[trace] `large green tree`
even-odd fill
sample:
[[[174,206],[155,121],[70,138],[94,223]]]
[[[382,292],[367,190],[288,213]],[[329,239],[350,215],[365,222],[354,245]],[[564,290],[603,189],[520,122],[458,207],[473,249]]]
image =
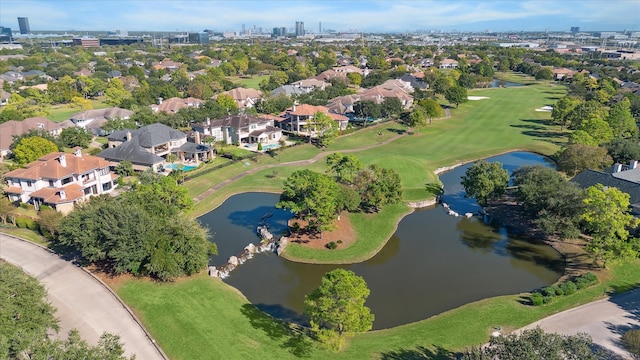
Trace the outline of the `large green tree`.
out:
[[[17,163],[23,165],[34,161],[47,154],[58,151],[58,147],[53,142],[38,136],[24,137],[18,142],[12,150],[13,156]]]
[[[629,231],[640,224],[640,220],[630,214],[630,195],[614,187],[606,187],[601,184],[597,184],[586,189],[584,202],[585,210],[582,216],[586,229],[593,238],[587,247],[588,251],[594,255],[597,259],[602,260],[605,266],[613,260],[632,258],[636,258],[640,249],[638,239],[631,238]]]
[[[325,274],[319,287],[310,294],[305,297],[304,306],[304,313],[309,319],[312,329],[316,334],[319,340],[330,347],[336,349],[340,348],[346,336],[360,332],[366,332],[372,328],[374,317],[369,308],[364,305],[366,300],[370,293],[366,283],[363,278],[348,270],[338,268]]]
[[[503,167],[501,163],[497,162],[490,163],[484,160],[480,160],[472,165],[467,169],[462,177],[461,183],[465,189],[465,197],[473,197],[482,206],[486,206],[489,199],[495,198],[501,196],[505,191],[509,181],[509,174]]]
[[[513,172],[513,177],[516,190],[514,194],[516,199],[524,211],[538,228],[547,236],[557,236],[562,239],[577,238],[580,234],[580,226],[581,218],[584,208],[583,202],[584,196],[583,191],[574,183],[566,181],[555,169],[539,165],[522,167]]]
[[[463,87],[459,86],[454,86],[450,88],[445,92],[445,97],[447,101],[456,105],[456,109],[460,103],[463,103],[468,101],[467,93],[467,89]]]
[[[399,202],[402,196],[401,181],[399,173],[395,170],[381,167],[375,164],[372,164],[359,171],[355,178],[354,183],[361,197],[363,207],[370,210],[379,211],[383,205],[392,204]]]
[[[601,170],[612,164],[612,159],[608,154],[605,148],[595,146],[580,144],[571,144],[562,149],[558,156],[558,169],[565,172],[567,175],[572,176],[587,169]]]
[[[62,130],[59,138],[61,143],[66,147],[71,148],[78,147],[86,148],[88,147],[93,137],[91,133],[82,127],[72,126]]]
[[[346,184],[353,184],[355,177],[359,171],[363,169],[364,165],[361,160],[354,155],[344,155],[340,153],[333,153],[328,156],[326,161],[328,168],[327,172],[335,175],[338,182]]]

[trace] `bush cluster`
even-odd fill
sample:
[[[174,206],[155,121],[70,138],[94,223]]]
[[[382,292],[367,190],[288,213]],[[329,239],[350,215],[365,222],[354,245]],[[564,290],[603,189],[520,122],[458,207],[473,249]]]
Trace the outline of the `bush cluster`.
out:
[[[559,284],[549,286],[542,289],[531,294],[530,299],[532,305],[537,306],[551,302],[556,297],[574,294],[577,291],[588,287],[597,283],[597,278],[592,272],[588,272],[573,279]]]
[[[622,342],[626,349],[634,355],[636,359],[640,358],[640,330],[636,329],[632,329],[623,334],[622,338]]]
[[[30,230],[38,230],[38,225],[36,221],[30,218],[18,217],[15,218],[15,223],[16,227],[21,228],[29,229]]]

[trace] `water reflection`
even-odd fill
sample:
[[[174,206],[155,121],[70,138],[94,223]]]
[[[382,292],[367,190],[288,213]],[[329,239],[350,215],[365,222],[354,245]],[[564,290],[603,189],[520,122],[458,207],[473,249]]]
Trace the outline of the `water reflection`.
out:
[[[362,263],[350,265],[315,265],[290,262],[271,254],[259,254],[253,259],[237,268],[225,281],[242,291],[247,298],[267,313],[283,319],[300,321],[304,296],[319,286],[322,276],[327,272],[340,266],[364,277],[371,291],[367,304],[375,315],[374,329],[386,328],[423,319],[472,301],[493,296],[523,292],[550,284],[561,275],[564,263],[559,254],[547,246],[530,242],[513,236],[504,228],[485,224],[478,218],[458,218],[447,215],[440,206],[414,212],[402,219],[396,232],[383,249],[371,259]],[[278,196],[273,194],[247,193],[232,197],[222,206],[200,219],[214,228],[221,255],[211,263],[224,263],[229,254],[235,254],[247,244],[257,240],[251,218],[255,216],[255,223],[277,202]],[[289,213],[276,211],[270,220],[274,227],[284,227]],[[544,162],[544,158],[533,154],[515,154],[509,158],[530,164],[536,156],[539,162]],[[444,175],[445,190],[455,191],[457,180],[446,180]],[[462,201],[451,206],[460,213],[458,206],[468,206]],[[224,239],[229,235],[233,240]]]

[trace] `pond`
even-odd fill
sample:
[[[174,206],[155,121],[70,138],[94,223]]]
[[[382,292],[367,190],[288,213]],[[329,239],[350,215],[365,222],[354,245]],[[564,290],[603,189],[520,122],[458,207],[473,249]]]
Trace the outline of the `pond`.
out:
[[[513,87],[524,86],[525,84],[516,83],[503,80],[495,79],[490,83],[489,87],[493,88],[498,87]]]
[[[564,271],[564,259],[550,247],[508,233],[506,229],[496,224],[485,224],[480,218],[449,217],[441,205],[430,208],[420,209],[402,219],[396,231],[382,250],[370,260],[353,265],[316,265],[291,262],[270,253],[259,254],[233,271],[224,281],[240,290],[250,301],[269,314],[290,321],[300,321],[304,297],[319,285],[322,275],[339,266],[353,271],[364,278],[372,292],[366,303],[375,316],[374,329],[387,328],[420,320],[483,298],[529,291],[555,282]],[[284,231],[289,213],[272,209],[278,198],[277,194],[245,193],[230,198],[221,206],[199,219],[211,227],[220,255],[211,258],[210,264],[217,265],[225,263],[230,255],[236,255],[249,243],[258,241],[255,228],[265,214],[271,214],[267,221],[273,232]],[[462,195],[457,187],[466,167],[461,167],[441,176],[447,191],[444,197],[455,211],[462,213],[476,209],[477,205]],[[502,162],[511,170],[522,164],[548,164],[544,157],[528,153],[517,152],[489,159]]]

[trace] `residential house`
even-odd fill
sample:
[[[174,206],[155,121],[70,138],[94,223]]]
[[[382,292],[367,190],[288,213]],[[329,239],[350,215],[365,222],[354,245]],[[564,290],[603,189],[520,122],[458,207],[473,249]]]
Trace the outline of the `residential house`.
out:
[[[330,100],[327,106],[329,112],[331,113],[344,115],[350,118],[354,117],[353,116],[354,110],[354,104],[361,100],[359,95],[352,94],[334,98]]]
[[[134,130],[126,129],[114,132],[108,136],[108,148],[100,152],[97,156],[114,162],[128,161],[132,163],[134,170],[143,171],[151,167],[154,171],[160,171],[166,163],[166,155],[175,154],[181,162],[192,162],[197,163],[213,158],[213,150],[207,145],[187,141],[187,134],[160,123],[154,123]]]
[[[316,135],[316,131],[313,127],[313,119],[316,113],[320,112],[329,115],[337,124],[339,130],[345,130],[348,125],[349,118],[341,114],[331,113],[326,106],[315,106],[306,104],[298,105],[294,104],[291,108],[286,111],[282,121],[277,125],[281,128],[289,131],[299,133],[306,136],[312,136]]]
[[[262,92],[258,90],[251,88],[246,88],[238,87],[221,93],[212,97],[214,99],[221,94],[225,94],[229,96],[234,99],[239,109],[250,108],[254,107],[262,98]]]
[[[408,108],[412,105],[413,101],[413,97],[401,89],[397,88],[390,89],[386,89],[381,86],[376,86],[369,89],[363,89],[357,94],[360,96],[360,100],[369,100],[374,102],[380,104],[387,98],[395,97],[399,99],[404,108]]]
[[[586,189],[597,184],[601,184],[608,187],[614,187],[627,194],[629,194],[632,213],[637,216],[640,215],[640,183],[623,178],[614,176],[612,173],[604,172],[589,169],[580,173],[570,180],[577,184],[582,188]]]
[[[101,128],[110,120],[117,119],[129,119],[134,113],[133,111],[126,109],[115,107],[109,108],[87,110],[73,115],[69,119],[75,126],[83,128],[97,136],[104,136],[110,133]]]
[[[301,80],[291,83],[291,85],[300,89],[302,93],[308,94],[309,93],[316,89],[323,90],[328,86],[331,86],[331,84],[314,78],[310,78],[312,79],[307,79]]]
[[[281,86],[276,88],[271,91],[272,96],[284,96],[291,97],[294,95],[298,95],[306,93],[299,87],[298,87],[291,85],[283,85]]]
[[[156,70],[169,70],[171,71],[179,69],[182,65],[183,64],[179,62],[175,62],[169,59],[165,59],[160,62],[154,63],[153,62],[152,67]]]
[[[111,163],[104,159],[90,155],[82,154],[81,149],[77,148],[74,154],[59,152],[52,153],[44,156],[22,168],[11,171],[5,174],[8,184],[5,192],[11,201],[17,201],[34,204],[37,208],[41,205],[47,205],[65,214],[71,211],[75,205],[94,195],[109,193],[115,188],[117,176],[110,171]]]
[[[0,107],[6,105],[11,97],[11,93],[8,92],[4,90],[0,89]]]
[[[439,68],[442,69],[454,69],[458,67],[458,63],[456,60],[447,58],[440,61]]]
[[[55,123],[44,117],[32,117],[19,121],[11,120],[0,124],[0,160],[2,159],[10,153],[10,147],[14,140],[14,136],[18,136],[27,133],[31,130],[45,130],[55,137],[59,135],[63,127],[61,124]]]
[[[192,129],[201,135],[203,139],[208,136],[213,137],[215,142],[223,142],[229,144],[252,144],[256,143],[269,144],[274,144],[279,142],[282,137],[282,129],[274,127],[274,119],[241,114],[242,115],[230,115],[224,118],[212,120],[208,119],[203,123],[193,125]]]
[[[199,108],[205,101],[200,99],[191,97],[183,98],[174,97],[164,100],[158,97],[158,103],[156,104],[150,105],[150,107],[154,112],[177,113],[180,109],[188,107],[194,107]]]
[[[554,68],[553,71],[553,79],[557,81],[562,80],[570,80],[577,72],[577,71],[566,68]]]

